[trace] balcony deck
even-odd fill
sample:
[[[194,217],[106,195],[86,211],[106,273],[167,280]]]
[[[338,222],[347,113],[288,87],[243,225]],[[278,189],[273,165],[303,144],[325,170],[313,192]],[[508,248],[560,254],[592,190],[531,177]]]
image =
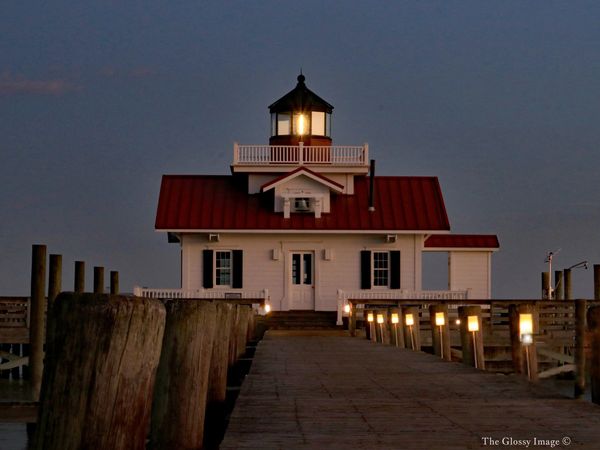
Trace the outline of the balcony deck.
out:
[[[232,168],[237,172],[259,171],[268,172],[294,169],[298,166],[308,166],[319,171],[347,172],[366,173],[369,167],[368,143],[361,146],[304,146],[301,142],[298,146],[288,145],[241,145],[235,142]]]

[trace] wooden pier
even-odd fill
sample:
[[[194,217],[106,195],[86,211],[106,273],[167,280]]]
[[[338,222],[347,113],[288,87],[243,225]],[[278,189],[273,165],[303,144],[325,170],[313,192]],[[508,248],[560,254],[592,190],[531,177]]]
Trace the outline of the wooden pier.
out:
[[[562,448],[597,449],[600,445],[600,406],[566,397],[516,375],[502,375],[487,372],[431,355],[351,337],[325,332],[269,331],[258,346],[251,370],[245,381],[231,418],[221,449],[289,449],[296,448],[353,449],[428,449],[526,448],[525,441],[529,441],[528,448]]]

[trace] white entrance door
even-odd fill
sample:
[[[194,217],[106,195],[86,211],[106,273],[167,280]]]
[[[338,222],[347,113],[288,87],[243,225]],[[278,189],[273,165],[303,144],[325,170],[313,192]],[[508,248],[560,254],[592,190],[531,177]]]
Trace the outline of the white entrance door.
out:
[[[314,310],[314,252],[301,251],[303,252],[292,252],[290,255],[290,274],[291,278],[290,283],[290,309],[295,310]]]

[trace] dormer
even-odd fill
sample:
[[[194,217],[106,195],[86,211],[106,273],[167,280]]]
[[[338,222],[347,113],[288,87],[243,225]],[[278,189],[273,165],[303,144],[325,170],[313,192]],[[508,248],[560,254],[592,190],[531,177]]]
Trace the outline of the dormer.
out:
[[[306,87],[304,75],[300,74],[297,78],[297,84],[294,89],[269,106],[271,117],[271,136],[269,140],[269,145],[297,145],[301,142],[308,146],[331,146],[332,142],[331,135],[331,118],[333,106]]]
[[[290,214],[311,214],[316,218],[320,218],[322,213],[330,213],[330,199],[331,193],[340,194],[344,191],[344,186],[320,174],[314,172],[306,168],[299,168],[268,182],[261,186],[261,192],[274,191],[274,212],[283,213],[284,218],[290,218]]]

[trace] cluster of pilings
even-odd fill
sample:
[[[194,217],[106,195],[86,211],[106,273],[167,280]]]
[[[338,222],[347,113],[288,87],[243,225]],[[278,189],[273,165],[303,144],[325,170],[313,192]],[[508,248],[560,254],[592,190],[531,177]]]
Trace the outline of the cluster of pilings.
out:
[[[83,263],[76,263],[75,287],[81,291],[49,295],[47,328],[44,333],[45,246],[34,246],[32,271],[31,326],[35,335],[31,341],[37,343],[39,354],[38,369],[32,375],[39,373],[41,384],[38,417],[29,448],[36,449],[93,448],[130,449],[203,448],[206,413],[222,413],[227,397],[228,375],[246,350],[246,344],[254,335],[255,316],[251,306],[223,301],[189,299],[163,300],[117,295],[118,278],[112,295],[102,293],[102,270],[94,270],[94,293],[83,293]],[[60,257],[51,259],[51,283],[60,285]]]

